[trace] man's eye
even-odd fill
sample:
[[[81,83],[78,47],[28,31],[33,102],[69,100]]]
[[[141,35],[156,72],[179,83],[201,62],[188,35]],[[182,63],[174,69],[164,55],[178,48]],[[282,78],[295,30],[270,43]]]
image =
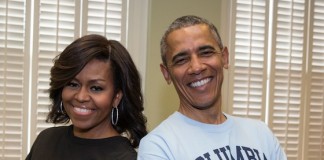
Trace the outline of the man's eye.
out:
[[[188,58],[182,57],[183,58],[178,58],[174,60],[174,65],[180,65],[185,64],[188,60]]]
[[[200,55],[203,56],[210,56],[214,54],[216,52],[209,50],[204,51],[200,52]]]
[[[93,91],[102,91],[104,89],[102,87],[98,86],[92,86],[91,89]]]

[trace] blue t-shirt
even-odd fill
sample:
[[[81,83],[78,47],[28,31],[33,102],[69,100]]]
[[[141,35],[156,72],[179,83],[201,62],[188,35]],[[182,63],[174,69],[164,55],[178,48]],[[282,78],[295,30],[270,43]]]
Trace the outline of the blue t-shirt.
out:
[[[156,128],[141,140],[138,152],[138,160],[155,160],[159,159],[170,160],[287,160],[286,156],[281,147],[277,139],[266,125],[266,124],[261,121],[245,118],[236,117],[224,114],[227,118],[225,122],[217,125],[213,124],[206,124],[191,119],[178,112],[177,111],[165,120]]]

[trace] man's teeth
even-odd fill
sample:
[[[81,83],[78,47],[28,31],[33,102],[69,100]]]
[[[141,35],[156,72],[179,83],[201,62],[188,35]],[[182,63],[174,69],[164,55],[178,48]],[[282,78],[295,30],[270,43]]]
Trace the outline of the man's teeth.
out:
[[[75,107],[74,109],[78,112],[87,113],[87,112],[91,112],[91,109],[81,108],[79,108]]]
[[[193,87],[199,87],[206,84],[207,83],[211,80],[211,78],[207,78],[196,82],[191,83],[190,86]]]

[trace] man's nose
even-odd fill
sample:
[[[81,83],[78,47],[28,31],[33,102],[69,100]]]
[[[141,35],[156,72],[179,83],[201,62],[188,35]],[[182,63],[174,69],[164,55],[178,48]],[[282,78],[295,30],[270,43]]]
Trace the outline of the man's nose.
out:
[[[202,72],[204,70],[205,66],[201,59],[196,55],[193,55],[190,60],[189,72],[193,74],[198,74]]]

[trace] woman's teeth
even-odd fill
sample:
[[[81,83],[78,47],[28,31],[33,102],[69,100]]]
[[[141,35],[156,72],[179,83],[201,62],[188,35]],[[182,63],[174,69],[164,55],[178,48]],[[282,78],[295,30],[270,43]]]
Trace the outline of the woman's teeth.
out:
[[[83,113],[88,113],[92,111],[91,109],[81,108],[74,107],[75,111]]]

